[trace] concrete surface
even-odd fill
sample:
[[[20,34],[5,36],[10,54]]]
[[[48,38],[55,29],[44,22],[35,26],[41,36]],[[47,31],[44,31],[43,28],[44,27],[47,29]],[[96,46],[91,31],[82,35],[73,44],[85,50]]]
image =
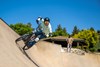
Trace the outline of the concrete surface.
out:
[[[15,39],[19,37],[12,29],[11,30],[9,26],[7,26],[0,18],[0,67],[38,67],[30,61],[24,54],[20,51],[15,42]]]
[[[42,40],[37,43],[31,48],[29,50],[25,50],[25,51],[27,55],[23,54],[21,50],[20,51],[19,46],[20,48],[24,46],[24,43],[22,41],[17,44],[15,43],[15,39],[19,37],[10,27],[1,20],[0,21],[0,67],[100,67],[100,55],[90,54],[86,53],[85,55],[78,55],[73,53],[61,52],[61,46],[56,44],[50,43],[43,41]]]

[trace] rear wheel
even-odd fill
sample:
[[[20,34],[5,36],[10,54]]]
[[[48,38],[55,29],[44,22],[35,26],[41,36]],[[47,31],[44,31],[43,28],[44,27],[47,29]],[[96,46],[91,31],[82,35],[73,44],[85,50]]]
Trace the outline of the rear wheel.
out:
[[[24,40],[22,41],[26,42],[29,37],[29,36],[30,35],[26,34],[24,35],[23,35],[15,40],[17,44],[18,41]]]

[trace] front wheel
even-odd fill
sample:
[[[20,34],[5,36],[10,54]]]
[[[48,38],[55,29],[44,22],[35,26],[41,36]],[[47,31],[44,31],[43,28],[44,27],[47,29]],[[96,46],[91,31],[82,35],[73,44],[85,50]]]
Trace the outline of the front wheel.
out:
[[[29,49],[26,44],[23,48],[23,50],[28,50]]]
[[[17,44],[17,42],[22,40],[24,38],[20,37],[16,39],[15,41]]]

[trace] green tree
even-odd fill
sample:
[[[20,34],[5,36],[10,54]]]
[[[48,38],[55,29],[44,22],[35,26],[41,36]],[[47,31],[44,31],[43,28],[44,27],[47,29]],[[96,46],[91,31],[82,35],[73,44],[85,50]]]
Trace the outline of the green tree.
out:
[[[27,26],[31,28],[32,26],[33,25],[29,22],[28,21]]]
[[[31,33],[33,29],[31,26],[31,23],[25,24],[21,23],[17,23],[15,24],[10,24],[10,26],[14,31],[20,35],[26,34],[27,33]]]
[[[96,50],[100,52],[100,30],[97,30],[98,36],[99,36],[97,46],[95,46],[99,49]]]
[[[91,31],[95,31],[93,27],[90,28]]]
[[[64,26],[63,31],[63,36],[68,36],[68,34],[66,28]]]
[[[97,30],[97,33],[100,34],[100,30]]]
[[[54,33],[53,31],[53,36],[67,36],[68,34],[66,30],[66,28],[62,28],[60,24],[59,24],[56,30],[55,31]]]
[[[59,24],[56,30],[57,31],[63,30],[62,29],[62,28],[60,24]]]
[[[72,36],[75,36],[73,35],[78,34],[79,30],[76,25],[75,27],[74,25],[73,33],[72,31]]]
[[[88,46],[87,46],[89,50],[93,49],[96,44],[97,44],[98,40],[98,35],[96,31],[90,30],[84,30],[82,31],[81,31],[77,34],[74,35],[75,38],[80,38],[85,40]]]

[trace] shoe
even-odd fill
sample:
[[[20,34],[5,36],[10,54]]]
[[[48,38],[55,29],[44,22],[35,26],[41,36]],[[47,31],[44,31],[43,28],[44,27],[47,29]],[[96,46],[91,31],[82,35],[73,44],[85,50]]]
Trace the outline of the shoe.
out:
[[[63,48],[61,48],[61,52],[65,52]]]

